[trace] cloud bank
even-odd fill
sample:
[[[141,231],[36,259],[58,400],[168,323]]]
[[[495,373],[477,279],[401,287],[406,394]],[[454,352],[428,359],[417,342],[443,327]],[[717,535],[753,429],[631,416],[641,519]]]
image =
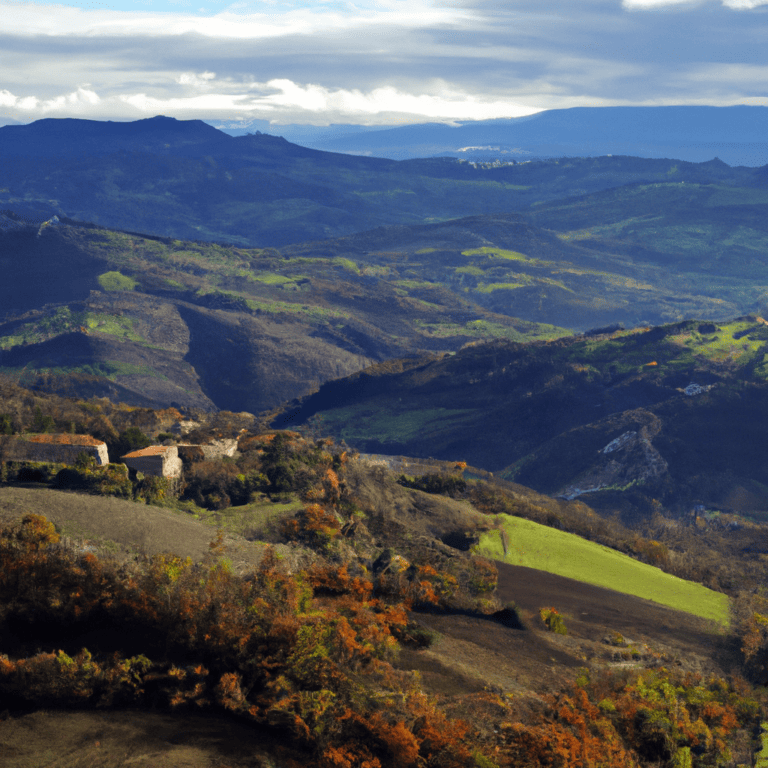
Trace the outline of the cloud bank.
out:
[[[39,118],[70,116],[126,120],[164,114],[176,117],[233,120],[265,119],[276,123],[354,123],[375,125],[523,116],[544,109],[584,106],[687,104],[768,104],[765,91],[768,71],[768,0],[509,0],[502,5],[494,0],[392,0],[354,5],[342,2],[315,3],[245,2],[209,10],[174,4],[130,10],[108,4],[60,5],[0,0],[0,121],[28,122]]]

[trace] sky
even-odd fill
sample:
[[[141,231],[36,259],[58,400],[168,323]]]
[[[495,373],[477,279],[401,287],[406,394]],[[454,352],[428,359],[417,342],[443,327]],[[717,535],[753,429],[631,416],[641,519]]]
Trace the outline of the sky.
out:
[[[584,106],[655,105],[768,105],[768,0],[410,0],[285,2],[278,0],[68,0],[58,3],[0,0],[0,123],[27,122],[46,117],[134,120],[161,114],[177,118],[233,121],[267,120],[272,123],[392,125],[525,116],[542,110]]]

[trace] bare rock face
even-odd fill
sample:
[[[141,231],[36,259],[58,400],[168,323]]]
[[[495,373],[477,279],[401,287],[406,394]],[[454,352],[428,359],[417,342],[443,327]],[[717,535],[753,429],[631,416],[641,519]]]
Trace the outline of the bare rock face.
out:
[[[648,424],[641,426],[639,430],[630,430],[613,439],[599,451],[592,466],[575,481],[559,491],[557,496],[571,500],[581,495],[609,488],[621,490],[659,478],[668,472],[667,462],[652,443],[652,439],[659,433],[661,426],[658,419],[652,419]]]

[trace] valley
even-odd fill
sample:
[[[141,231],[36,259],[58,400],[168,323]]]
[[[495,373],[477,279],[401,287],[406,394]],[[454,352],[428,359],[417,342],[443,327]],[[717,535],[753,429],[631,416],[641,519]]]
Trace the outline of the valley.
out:
[[[280,768],[695,768],[757,765],[761,723],[768,721],[768,467],[760,450],[768,407],[767,169],[625,157],[562,158],[511,164],[434,158],[397,161],[309,150],[263,134],[232,137],[200,122],[157,118],[130,123],[49,120],[0,128],[0,597],[0,762],[9,768],[147,765]],[[85,434],[107,444],[113,463],[99,467],[82,455],[72,464],[10,459],[18,435]],[[182,454],[179,477],[127,471],[119,457],[149,446]],[[202,449],[230,439],[232,455],[213,457]],[[54,758],[40,728],[60,745]]]
[[[566,527],[595,525],[601,519],[580,502],[558,502],[525,489],[501,490],[479,480],[457,498],[407,488],[376,465],[290,433],[240,433],[239,472],[254,466],[276,479],[272,466],[290,467],[293,504],[273,481],[250,503],[209,510],[160,497],[148,504],[14,483],[0,488],[3,610],[0,614],[0,702],[11,709],[0,722],[0,753],[8,766],[20,766],[45,754],[45,743],[23,735],[40,722],[55,738],[65,767],[102,754],[106,764],[186,764],[212,765],[225,758],[235,765],[296,765],[308,759],[327,762],[336,754],[375,756],[384,765],[418,764],[418,760],[458,766],[487,759],[500,766],[547,760],[556,743],[582,744],[581,759],[594,760],[610,746],[612,764],[646,766],[659,754],[674,755],[701,744],[703,755],[749,761],[756,746],[751,736],[762,701],[724,679],[746,661],[738,645],[749,635],[753,597],[712,592],[722,603],[717,621],[699,616],[690,601],[683,612],[635,596],[540,570],[493,561],[443,543],[499,530],[486,504],[514,504],[517,522],[558,511]],[[616,545],[622,536],[631,538],[632,563],[673,581],[648,563],[654,544],[607,520],[596,537]],[[638,705],[677,728],[659,743],[656,728],[624,729]],[[553,547],[546,536],[541,541],[556,559],[579,559],[584,539],[574,536]],[[295,730],[339,717],[352,704],[358,717],[351,728]],[[37,572],[51,573],[50,590],[42,596],[31,590],[37,577],[27,572],[24,559],[33,556]],[[272,607],[245,613],[238,594],[244,589]],[[586,733],[557,713],[563,705],[593,723]],[[411,746],[404,759],[401,746],[384,717],[400,722]],[[286,603],[302,583],[311,611]],[[227,653],[232,631],[245,640],[244,656]],[[283,703],[270,693],[270,669],[278,669]],[[443,736],[426,735],[421,717],[437,718]],[[214,462],[203,462],[187,477],[212,477]],[[55,707],[75,704],[77,711],[64,722]],[[543,618],[555,612],[564,628],[550,630]],[[110,712],[127,704],[120,731]],[[389,632],[398,638],[398,652],[381,644]],[[375,741],[359,742],[361,726],[377,734]],[[674,684],[674,701],[655,694]],[[132,673],[127,679],[111,667],[117,661]],[[63,580],[77,591],[64,595],[56,585]],[[165,737],[137,739],[143,728]],[[217,634],[198,634],[212,620]],[[248,660],[257,642],[259,666]],[[141,583],[142,599],[134,603],[135,585]],[[258,733],[258,749],[244,752]],[[202,714],[199,728],[184,728]],[[18,710],[19,695],[30,711]]]

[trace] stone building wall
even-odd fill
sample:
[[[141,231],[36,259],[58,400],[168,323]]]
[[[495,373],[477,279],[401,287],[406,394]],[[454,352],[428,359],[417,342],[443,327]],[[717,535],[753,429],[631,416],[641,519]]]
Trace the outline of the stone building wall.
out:
[[[163,477],[178,477],[182,470],[182,462],[179,457],[177,446],[152,446],[148,448],[136,451],[121,457],[121,461],[127,465],[130,469],[148,475]]]
[[[6,460],[52,462],[71,465],[75,464],[79,455],[83,453],[93,457],[98,465],[102,466],[109,463],[109,459],[106,444],[91,437],[83,435],[53,435],[16,436],[8,445],[6,449]]]

